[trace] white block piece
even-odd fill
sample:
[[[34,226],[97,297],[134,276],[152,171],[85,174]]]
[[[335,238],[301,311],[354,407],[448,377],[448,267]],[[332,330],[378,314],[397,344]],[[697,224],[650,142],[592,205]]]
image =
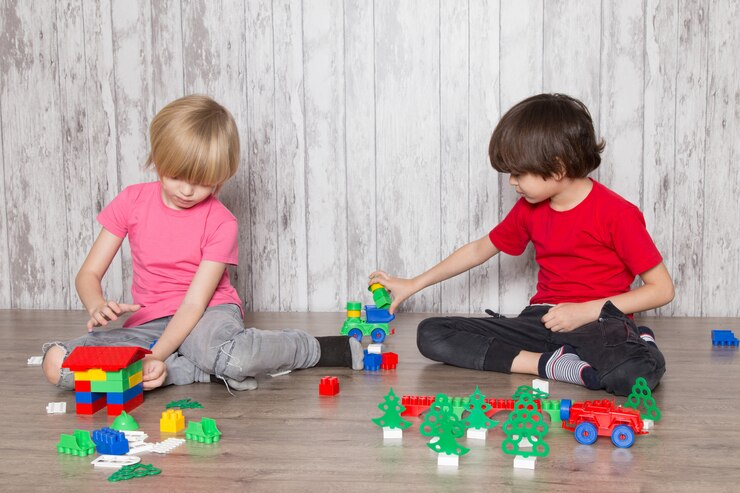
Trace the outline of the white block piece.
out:
[[[458,467],[459,463],[459,456],[453,454],[439,453],[438,456],[438,466],[453,467]]]
[[[532,384],[532,388],[549,394],[549,381],[538,379],[533,379]]]
[[[368,350],[368,354],[382,354],[383,344],[379,344],[375,343],[377,344],[369,344],[367,350]]]
[[[46,410],[48,414],[62,414],[66,413],[66,402],[53,402],[46,405]]]
[[[282,376],[291,373],[292,370],[286,370],[284,371],[278,372],[270,374],[269,375],[274,378],[275,377]]]
[[[145,432],[136,430],[136,431],[123,430],[124,435],[129,442],[129,443],[134,442],[144,442],[148,436]]]
[[[151,452],[153,451],[153,444],[149,443],[139,442],[129,443],[129,450],[128,455],[134,455]]]
[[[161,454],[165,454],[185,443],[186,439],[169,438],[164,441],[154,444],[152,448],[153,452]]]
[[[128,455],[101,455],[90,463],[96,467],[119,469],[124,466],[136,464],[140,462],[142,458]]]
[[[400,428],[383,427],[383,439],[402,439],[403,435],[403,430]]]
[[[482,440],[486,440],[487,436],[487,429],[469,428],[467,431],[467,438],[472,439]]]
[[[43,360],[43,356],[31,356],[33,357],[29,357],[27,361],[27,365],[36,366],[37,366],[41,365]]]
[[[523,437],[518,443],[518,447],[521,448],[532,448],[533,446],[533,444],[525,437]]]
[[[649,419],[645,419],[644,421],[643,419],[643,430],[647,431],[648,430],[652,429],[654,426],[654,421]]]
[[[528,469],[535,470],[536,457],[534,456],[526,457],[520,456],[516,456],[513,463],[513,468],[524,469]]]

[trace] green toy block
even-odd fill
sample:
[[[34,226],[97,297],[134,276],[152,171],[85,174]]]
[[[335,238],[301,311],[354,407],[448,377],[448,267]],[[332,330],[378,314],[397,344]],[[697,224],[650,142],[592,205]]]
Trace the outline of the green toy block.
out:
[[[391,297],[385,287],[376,285],[368,286],[368,290],[372,292],[373,297],[376,307],[380,309],[385,309],[389,308],[392,302]],[[375,287],[375,289],[372,288]]]
[[[90,384],[91,392],[106,393],[120,393],[125,391],[129,389],[129,383],[128,379],[124,380],[96,381],[91,381]]]
[[[201,408],[205,407],[200,403],[194,400],[193,402],[191,398],[187,398],[181,400],[173,401],[165,405],[166,409],[175,408],[185,409],[192,408]]]
[[[201,422],[190,421],[185,432],[186,439],[209,444],[219,441],[222,434],[216,426],[216,421],[210,418],[203,417]]]
[[[126,413],[126,411],[122,411],[120,415],[116,417],[111,426],[109,427],[118,431],[135,431],[139,429],[139,425],[138,424],[133,417]]]
[[[128,480],[133,478],[149,476],[150,475],[157,475],[161,473],[161,469],[159,469],[150,464],[133,464],[131,465],[124,466],[110,476],[109,475],[108,481],[113,482]]]
[[[133,375],[137,373],[142,370],[142,360],[139,360],[128,367],[118,371],[114,372],[107,372],[106,376],[108,381],[114,380],[118,381],[127,380]]]
[[[543,413],[547,413],[550,417],[551,423],[559,422],[561,421],[560,412],[560,400],[543,399],[539,402],[541,402],[541,408]]]
[[[96,447],[90,436],[90,432],[85,430],[75,430],[73,435],[65,434],[60,434],[60,440],[57,446],[58,453],[61,453],[78,456],[86,456],[95,452]]]

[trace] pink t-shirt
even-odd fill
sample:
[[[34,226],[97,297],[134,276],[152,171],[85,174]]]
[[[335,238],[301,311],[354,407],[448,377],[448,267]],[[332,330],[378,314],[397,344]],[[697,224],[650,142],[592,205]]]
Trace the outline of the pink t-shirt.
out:
[[[134,303],[142,306],[125,321],[124,327],[136,326],[158,318],[173,315],[179,307],[202,260],[207,260],[233,265],[238,264],[238,225],[235,217],[213,196],[189,209],[175,210],[168,207],[163,202],[160,182],[150,182],[126,187],[96,218],[107,231],[121,238],[128,236],[132,255],[133,273],[132,295]],[[240,298],[231,284],[227,269],[221,279],[208,306],[231,303],[241,306]]]

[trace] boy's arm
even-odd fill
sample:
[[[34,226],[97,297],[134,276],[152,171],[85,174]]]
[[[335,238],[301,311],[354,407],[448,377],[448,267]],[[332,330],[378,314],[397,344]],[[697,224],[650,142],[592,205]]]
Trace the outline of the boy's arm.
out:
[[[598,319],[601,309],[606,301],[610,301],[621,311],[627,314],[641,312],[662,306],[670,302],[674,296],[674,287],[671,277],[663,262],[639,275],[644,285],[630,291],[616,296],[580,303],[567,303],[559,304],[550,309],[542,319],[545,326],[554,332],[569,331]]]
[[[75,283],[78,294],[90,317],[87,323],[88,332],[94,327],[107,325],[109,321],[116,320],[122,313],[137,311],[141,307],[138,305],[119,303],[114,300],[106,300],[103,294],[101,283],[106,272],[124,240],[103,228],[100,232],[75,279]]]
[[[406,279],[393,277],[382,271],[373,272],[370,276],[369,284],[382,283],[393,295],[393,300],[389,312],[393,314],[400,303],[417,292],[429,286],[453,277],[483,263],[491,258],[499,252],[490,240],[488,235],[471,242],[458,249],[445,259],[425,272],[412,279]]]

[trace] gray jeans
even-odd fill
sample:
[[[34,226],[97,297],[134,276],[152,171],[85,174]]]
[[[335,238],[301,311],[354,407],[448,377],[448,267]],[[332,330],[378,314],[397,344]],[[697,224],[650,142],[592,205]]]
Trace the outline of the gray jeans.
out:
[[[316,365],[320,356],[319,344],[316,338],[300,330],[260,330],[253,328],[244,328],[239,307],[233,304],[210,306],[177,351],[165,359],[168,375],[164,385],[180,385],[210,381],[210,375],[242,381],[260,374],[311,367]],[[64,348],[67,356],[77,346],[136,346],[148,348],[159,338],[172,317],[170,316],[154,320],[136,327],[97,330],[71,341],[44,344],[45,351],[54,344]],[[67,369],[62,369],[58,386],[65,389],[74,389],[73,374]]]

